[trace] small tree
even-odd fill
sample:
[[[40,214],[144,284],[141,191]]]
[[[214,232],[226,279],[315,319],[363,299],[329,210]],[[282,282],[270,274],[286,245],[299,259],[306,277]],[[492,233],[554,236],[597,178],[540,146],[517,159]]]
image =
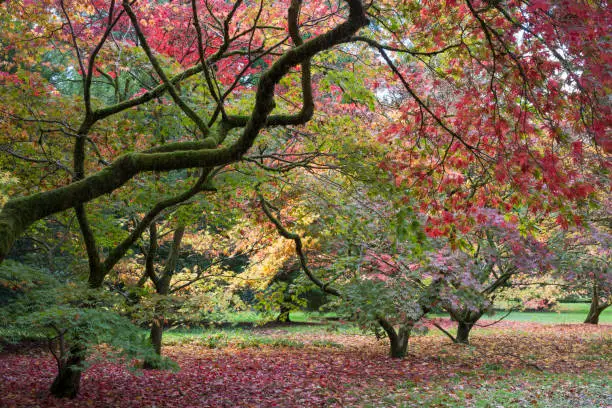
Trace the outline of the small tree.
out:
[[[431,254],[428,268],[436,270],[445,276],[443,287],[440,291],[441,305],[457,323],[457,334],[453,336],[444,331],[454,342],[468,344],[470,331],[482,316],[493,309],[493,303],[500,292],[512,285],[512,281],[518,276],[525,277],[542,277],[549,269],[551,259],[545,245],[528,233],[521,233],[518,220],[512,221],[507,220],[497,210],[481,209],[476,216],[478,223],[470,232],[457,235],[454,242],[443,244],[442,248]]]
[[[176,271],[176,266],[183,237],[185,230],[185,225],[180,225],[174,231],[171,246],[163,268],[161,272],[157,273],[154,264],[157,253],[158,245],[157,227],[154,221],[149,228],[149,247],[146,255],[145,272],[153,284],[158,295],[165,296],[170,293],[170,285],[172,278]],[[150,339],[156,354],[161,356],[161,350],[164,320],[160,306],[156,305],[155,315],[151,324]],[[145,368],[152,368],[155,366],[149,362],[145,361]]]
[[[57,363],[58,372],[50,388],[50,392],[57,397],[75,397],[79,391],[81,374],[86,366],[86,359],[93,346],[100,344],[106,344],[116,351],[117,356],[121,356],[154,359],[159,367],[176,366],[166,360],[162,360],[156,357],[138,327],[132,324],[130,320],[117,314],[114,309],[122,302],[122,297],[110,292],[89,289],[86,284],[77,280],[61,281],[46,271],[32,268],[12,261],[7,261],[0,266],[0,282],[4,288],[8,288],[10,295],[6,297],[7,301],[0,305],[0,310],[5,319],[8,341],[20,341],[27,336],[47,341],[50,351]]]
[[[430,310],[435,301],[439,282],[426,279],[424,284],[421,275],[413,271],[406,273],[397,273],[392,276],[379,275],[370,277],[360,276],[353,281],[343,287],[343,300],[338,303],[337,308],[338,312],[347,316],[365,330],[372,331],[379,338],[385,335],[389,341],[389,355],[394,358],[402,358],[407,355],[410,336],[417,330],[425,330],[424,326],[420,325],[420,321]]]
[[[196,227],[188,228],[184,223],[184,218],[180,213],[174,212],[172,221],[153,221],[149,227],[148,242],[147,248],[141,248],[144,255],[144,273],[136,286],[143,286],[147,280],[151,282],[155,292],[153,296],[141,300],[134,308],[134,314],[151,325],[150,340],[157,355],[161,355],[163,330],[165,325],[173,321],[180,324],[202,324],[202,319],[218,318],[228,310],[230,304],[237,304],[232,292],[233,281],[246,267],[253,252],[260,247],[257,239],[252,241],[250,235],[239,237],[239,232],[245,225],[239,220],[225,220],[226,225],[211,225],[207,228],[197,228],[197,222],[191,222]],[[145,368],[156,368],[157,359],[151,362],[145,361]],[[163,239],[171,234],[171,239]],[[177,228],[171,227],[178,222]],[[162,262],[159,258],[165,258]]]
[[[561,231],[552,238],[551,242],[555,250],[557,271],[560,277],[567,282],[569,290],[583,294],[588,294],[591,300],[590,308],[584,323],[598,324],[601,313],[612,304],[612,273],[610,267],[612,260],[612,252],[610,246],[612,235],[609,228],[594,222],[585,221],[583,226]]]

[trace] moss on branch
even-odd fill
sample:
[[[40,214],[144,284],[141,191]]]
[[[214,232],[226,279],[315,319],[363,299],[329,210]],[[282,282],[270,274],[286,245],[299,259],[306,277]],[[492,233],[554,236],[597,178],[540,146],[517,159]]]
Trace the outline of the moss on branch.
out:
[[[149,152],[129,153],[121,156],[106,168],[72,184],[49,191],[9,200],[0,213],[0,261],[6,257],[14,241],[34,222],[50,215],[85,203],[119,188],[138,173],[150,171],[165,171],[189,168],[207,168],[225,165],[239,160],[251,147],[262,128],[273,125],[278,120],[279,124],[291,124],[292,120],[301,123],[312,115],[294,117],[290,115],[270,118],[270,114],[274,107],[274,90],[277,83],[294,67],[309,61],[316,54],[343,42],[368,23],[361,0],[346,0],[349,7],[349,18],[331,30],[289,50],[278,59],[262,76],[258,85],[255,102],[252,112],[244,124],[242,135],[231,146],[216,148],[224,139],[227,132],[212,132],[204,142],[213,144],[214,147],[192,150],[172,150],[174,146],[168,145]],[[200,65],[170,80],[145,96],[104,109],[93,112],[91,120],[95,121],[152,99],[167,90],[168,86],[202,70]],[[225,129],[243,125],[228,120],[222,128]],[[286,118],[287,123],[280,123]]]

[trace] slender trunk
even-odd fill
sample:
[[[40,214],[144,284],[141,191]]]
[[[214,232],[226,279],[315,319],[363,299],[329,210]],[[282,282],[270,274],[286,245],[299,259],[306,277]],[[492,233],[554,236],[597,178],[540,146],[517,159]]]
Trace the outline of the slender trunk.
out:
[[[61,398],[74,398],[78,394],[80,386],[80,381],[82,368],[82,364],[84,360],[84,348],[81,346],[75,346],[70,349],[70,355],[66,361],[60,364],[57,375],[50,388],[50,393],[56,397]]]
[[[150,224],[150,242],[145,265],[146,272],[153,282],[156,289],[157,294],[167,296],[170,292],[170,283],[175,270],[179,255],[181,243],[185,230],[185,226],[179,226],[174,232],[172,245],[161,277],[157,277],[154,268],[154,258],[157,252],[157,234],[156,223]],[[150,340],[157,355],[161,355],[162,339],[163,334],[164,314],[163,307],[158,304],[155,307],[155,316],[151,325]],[[153,369],[158,368],[156,363],[145,359],[143,363],[143,368],[148,369]]]
[[[150,340],[152,344],[154,350],[157,355],[161,355],[162,340],[163,332],[163,316],[156,316],[153,321],[151,325],[150,336]],[[155,369],[159,368],[157,361],[152,358],[146,358],[143,362],[143,369]]]
[[[151,328],[150,335],[151,342],[157,355],[161,355],[162,338],[163,332],[163,321],[159,319],[155,319],[152,324]]]

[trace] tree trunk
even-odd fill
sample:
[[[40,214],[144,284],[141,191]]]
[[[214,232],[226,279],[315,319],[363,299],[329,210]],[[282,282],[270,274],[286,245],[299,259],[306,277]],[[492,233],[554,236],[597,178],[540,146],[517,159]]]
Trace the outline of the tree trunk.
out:
[[[158,356],[161,355],[162,340],[163,330],[163,316],[157,316],[153,321],[151,326],[150,335],[150,340],[155,352]],[[143,369],[157,369],[160,367],[155,360],[150,358],[146,358],[143,362]]]
[[[403,358],[406,356],[408,348],[408,341],[411,333],[412,325],[405,325],[400,328],[398,334],[392,338],[390,336],[390,356],[393,358]]]
[[[290,322],[290,313],[291,309],[290,308],[283,305],[281,305],[279,314],[276,319],[277,322]]]
[[[469,344],[469,335],[474,323],[464,322],[460,321],[459,323],[458,321],[457,333],[455,338],[455,342],[461,344]]]
[[[80,382],[84,352],[84,348],[80,346],[75,346],[70,349],[70,355],[64,363],[60,365],[57,375],[50,388],[50,393],[56,397],[61,398],[74,398],[78,393],[80,386]]]
[[[414,323],[412,322],[402,325],[397,333],[393,325],[383,318],[378,318],[378,322],[387,334],[390,342],[390,356],[393,358],[403,358],[407,353],[409,337]]]
[[[163,322],[159,319],[154,319],[151,327],[150,336],[151,342],[154,348],[154,350],[157,355],[161,355],[162,338],[163,332]]]
[[[597,281],[593,279],[593,288],[590,309],[584,323],[589,324],[598,324],[600,311],[598,313],[599,307],[599,293]]]
[[[599,294],[599,288],[598,283],[595,279],[593,283],[593,288],[592,299],[590,309],[586,318],[584,322],[586,324],[593,324],[598,325],[599,321],[600,314],[610,305],[609,301],[601,304],[598,302],[600,301]]]
[[[603,309],[597,307],[593,307],[593,304],[592,304],[588,314],[584,322],[586,324],[592,324],[597,325],[599,322],[599,317]]]
[[[447,309],[451,317],[451,319],[457,322],[457,333],[455,337],[447,333],[454,343],[461,344],[469,344],[469,336],[473,327],[485,312],[481,311],[457,310]]]
[[[147,254],[145,267],[147,274],[151,279],[155,286],[157,294],[167,296],[170,292],[170,283],[175,270],[180,251],[181,242],[184,235],[185,228],[184,224],[180,226],[174,231],[173,240],[166,262],[162,276],[158,278],[155,273],[154,266],[154,258],[157,252],[157,234],[156,223],[150,224],[150,242],[149,249]],[[151,325],[150,340],[157,355],[161,355],[162,342],[164,319],[164,311],[160,304],[155,305],[155,316]],[[155,361],[145,359],[143,363],[143,368],[148,369],[154,369],[159,368]]]

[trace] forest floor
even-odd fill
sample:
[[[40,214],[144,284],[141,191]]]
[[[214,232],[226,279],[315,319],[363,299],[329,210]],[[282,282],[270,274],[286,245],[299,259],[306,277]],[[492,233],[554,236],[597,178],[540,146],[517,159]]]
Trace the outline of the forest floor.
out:
[[[121,363],[105,361],[101,351],[83,373],[80,396],[73,400],[57,400],[47,393],[56,369],[53,358],[41,348],[6,350],[0,354],[0,407],[338,407],[612,407],[612,325],[570,324],[557,325],[504,321],[491,327],[473,329],[470,346],[452,344],[446,336],[436,332],[411,338],[409,354],[404,360],[389,359],[386,340],[360,334],[354,330],[330,330],[329,326],[304,324],[231,330],[193,331],[188,336],[168,334],[163,352],[181,366],[180,371],[134,370]]]

